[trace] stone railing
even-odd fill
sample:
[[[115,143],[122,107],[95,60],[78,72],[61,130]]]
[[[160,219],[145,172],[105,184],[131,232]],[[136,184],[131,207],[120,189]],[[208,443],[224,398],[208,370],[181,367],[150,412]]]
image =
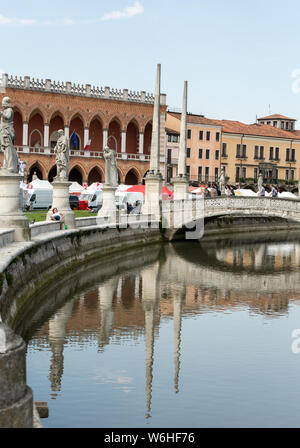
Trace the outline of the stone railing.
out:
[[[30,232],[31,238],[34,238],[39,235],[61,230],[65,227],[63,222],[55,221],[41,221],[43,222],[39,222],[30,225]]]
[[[14,229],[1,229],[0,232],[0,248],[4,247],[14,242]]]
[[[133,91],[126,89],[114,89],[107,86],[105,87],[100,87],[92,86],[89,84],[79,84],[68,82],[57,82],[55,81],[31,78],[29,76],[19,77],[6,74],[2,74],[1,85],[2,89],[8,88],[47,92],[70,95],[122,101],[134,102],[150,104],[154,104],[154,95],[150,93]],[[166,95],[161,93],[161,105],[166,105]]]
[[[35,153],[33,154],[50,155],[54,155],[54,149],[49,147],[48,148],[39,146],[39,147],[20,146],[16,146],[17,152],[23,154],[30,154]],[[94,151],[86,150],[70,150],[70,156],[78,157],[93,158],[103,158],[103,153],[101,149],[97,150],[92,150]],[[146,154],[139,153],[135,154],[128,153],[117,153],[117,159],[122,160],[131,160],[150,161],[150,155]]]

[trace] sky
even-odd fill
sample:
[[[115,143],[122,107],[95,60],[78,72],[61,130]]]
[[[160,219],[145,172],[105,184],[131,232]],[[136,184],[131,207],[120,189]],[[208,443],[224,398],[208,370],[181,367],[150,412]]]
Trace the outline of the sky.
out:
[[[272,113],[279,113],[299,120],[300,128],[300,33],[299,26],[300,4],[299,0],[188,0],[43,0],[15,0],[11,2],[0,0],[0,29],[1,43],[0,70],[13,75],[65,81],[139,91],[155,92],[156,64],[161,63],[161,91],[167,94],[167,103],[170,108],[181,108],[184,81],[188,80],[188,112],[205,114],[208,118],[237,120],[252,124],[259,117]]]

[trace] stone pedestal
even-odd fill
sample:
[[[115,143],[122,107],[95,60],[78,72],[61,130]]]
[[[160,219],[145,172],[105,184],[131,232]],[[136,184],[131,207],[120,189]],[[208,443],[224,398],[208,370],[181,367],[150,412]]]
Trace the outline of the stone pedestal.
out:
[[[26,384],[26,346],[22,338],[14,334],[12,330],[7,325],[0,322],[0,413],[0,428],[33,428],[33,395],[31,390]]]
[[[99,218],[100,217],[109,217],[109,221],[116,221],[117,213],[116,201],[115,197],[116,187],[104,184],[102,191],[103,193],[103,201],[102,206],[98,213]]]
[[[29,222],[26,216],[24,215],[21,204],[21,197],[20,182],[23,178],[16,174],[9,173],[4,169],[0,169],[0,228],[14,228],[15,230],[14,237],[15,241],[27,241],[30,239]]]
[[[174,200],[183,200],[188,198],[188,190],[189,184],[188,180],[186,176],[178,176],[170,180],[173,184],[174,190]]]
[[[52,213],[52,208],[57,208],[59,212],[64,213],[64,221],[66,225],[67,225],[69,229],[75,229],[75,215],[73,210],[71,209],[69,201],[69,188],[72,182],[64,181],[53,181],[52,185],[53,187],[53,199],[52,206],[47,215],[47,220],[50,220]]]
[[[162,178],[161,173],[148,173],[145,179],[145,201],[142,208],[142,214],[153,215],[158,219],[160,219],[161,215],[162,186]]]

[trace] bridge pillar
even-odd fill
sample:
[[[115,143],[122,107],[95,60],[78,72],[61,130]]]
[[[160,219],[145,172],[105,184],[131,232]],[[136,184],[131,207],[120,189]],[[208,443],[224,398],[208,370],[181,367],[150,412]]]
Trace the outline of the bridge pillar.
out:
[[[160,173],[154,174],[148,173],[145,179],[145,203],[143,204],[142,211],[143,214],[154,215],[156,219],[160,219],[161,215],[161,210],[160,206],[162,198],[162,177]]]
[[[174,200],[183,200],[188,198],[188,190],[189,184],[186,176],[178,176],[174,178],[170,181],[173,183],[174,191]]]
[[[22,338],[14,334],[12,330],[5,324],[0,321],[0,413],[0,428],[33,428],[33,395],[31,390],[26,384],[26,346]]]

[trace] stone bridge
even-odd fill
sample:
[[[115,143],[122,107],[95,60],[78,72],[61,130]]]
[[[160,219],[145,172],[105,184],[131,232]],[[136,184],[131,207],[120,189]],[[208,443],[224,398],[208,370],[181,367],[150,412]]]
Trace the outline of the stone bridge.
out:
[[[215,198],[182,200],[163,202],[162,207],[162,228],[166,229],[165,234],[169,240],[173,239],[184,229],[192,229],[197,223],[198,231],[198,239],[203,236],[204,226],[205,222],[211,218],[229,217],[250,218],[268,217],[269,218],[278,218],[296,224],[296,228],[300,223],[300,201],[293,199],[289,199],[262,197],[219,197]],[[192,235],[187,239],[193,239],[192,232],[188,232]]]

